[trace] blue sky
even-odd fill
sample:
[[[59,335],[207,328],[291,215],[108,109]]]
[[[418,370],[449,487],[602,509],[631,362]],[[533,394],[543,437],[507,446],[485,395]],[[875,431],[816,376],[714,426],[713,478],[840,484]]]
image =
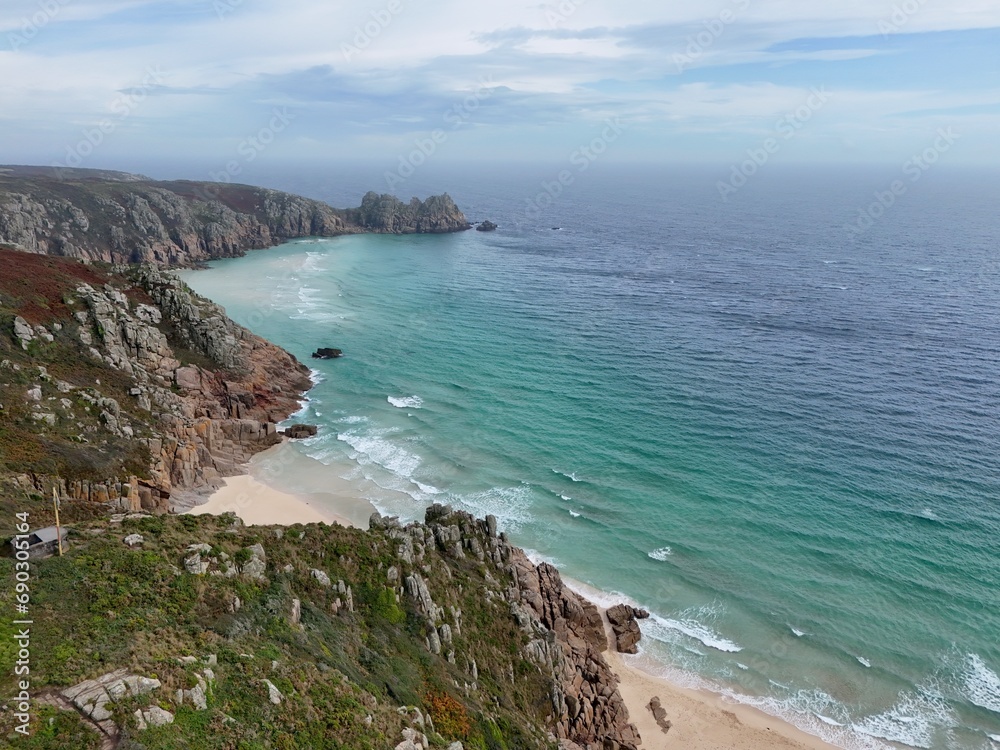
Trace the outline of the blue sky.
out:
[[[0,13],[0,161],[10,163],[72,163],[103,168],[155,156],[221,164],[253,158],[268,161],[406,158],[432,142],[440,160],[560,161],[617,122],[625,134],[608,147],[608,160],[732,164],[773,136],[780,138],[782,162],[901,163],[934,144],[939,129],[948,128],[960,138],[947,157],[956,164],[1000,165],[1000,4],[995,0],[713,0],[699,3],[664,0],[565,0],[550,2],[376,0],[342,3],[315,0],[4,0]]]

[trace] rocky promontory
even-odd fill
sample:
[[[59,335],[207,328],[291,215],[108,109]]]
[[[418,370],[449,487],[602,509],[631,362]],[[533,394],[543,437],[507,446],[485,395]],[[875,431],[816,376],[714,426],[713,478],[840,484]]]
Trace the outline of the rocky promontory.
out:
[[[229,320],[222,308],[190,291],[177,277],[151,266],[96,268],[75,260],[43,257],[0,248],[0,474],[14,472],[13,482],[28,492],[57,485],[64,497],[110,504],[122,510],[163,512],[176,503],[178,491],[213,490],[224,477],[243,472],[242,467],[254,454],[279,441],[276,424],[299,408],[299,400],[311,384],[307,368],[285,351]]]
[[[360,208],[347,211],[346,214],[350,221],[368,231],[390,233],[445,233],[468,230],[471,226],[449,195],[433,196],[424,201],[413,198],[407,205],[391,194],[378,194],[372,191],[364,196]]]
[[[28,252],[118,263],[145,263],[170,266],[189,266],[213,259],[243,255],[249,250],[265,248],[293,238],[312,236],[325,237],[364,232],[405,233],[436,233],[462,231],[471,227],[449,196],[432,196],[424,201],[414,198],[406,205],[393,196],[368,193],[358,209],[335,209],[322,202],[278,191],[238,184],[182,181],[156,181],[140,175],[95,170],[0,166],[0,242]]]

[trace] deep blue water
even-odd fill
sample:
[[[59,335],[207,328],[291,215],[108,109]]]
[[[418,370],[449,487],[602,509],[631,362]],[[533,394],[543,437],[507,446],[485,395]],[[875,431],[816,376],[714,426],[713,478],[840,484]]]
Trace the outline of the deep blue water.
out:
[[[314,365],[320,378],[304,416],[324,429],[298,449],[313,459],[313,488],[325,476],[345,477],[381,510],[415,518],[435,500],[498,516],[516,541],[596,589],[629,597],[655,613],[642,629],[644,666],[683,682],[711,686],[850,747],[884,747],[883,739],[925,748],[997,748],[1000,735],[1000,229],[997,174],[940,171],[927,175],[863,234],[846,228],[896,175],[892,170],[769,170],[724,203],[715,187],[726,171],[609,168],[596,165],[540,211],[538,196],[560,168],[476,168],[418,172],[401,196],[448,190],[472,220],[491,218],[500,231],[436,237],[363,236],[292,243],[190,275],[194,288],[225,305],[233,317],[304,358],[319,345],[340,346],[348,356]],[[365,189],[385,189],[378,171],[297,170],[264,176],[258,181],[344,205],[357,204]]]

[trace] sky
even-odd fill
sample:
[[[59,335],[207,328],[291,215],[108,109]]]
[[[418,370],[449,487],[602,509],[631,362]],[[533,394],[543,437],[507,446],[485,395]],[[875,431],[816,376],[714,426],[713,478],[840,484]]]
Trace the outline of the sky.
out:
[[[948,133],[947,159],[956,164],[1000,166],[1000,0],[565,0],[549,2],[477,0],[2,0],[0,15],[0,161],[105,168],[153,158],[204,162],[221,174],[249,163],[378,159],[406,167],[424,159],[562,163],[581,150],[621,162],[734,164],[755,156],[790,163],[903,163],[940,146]]]

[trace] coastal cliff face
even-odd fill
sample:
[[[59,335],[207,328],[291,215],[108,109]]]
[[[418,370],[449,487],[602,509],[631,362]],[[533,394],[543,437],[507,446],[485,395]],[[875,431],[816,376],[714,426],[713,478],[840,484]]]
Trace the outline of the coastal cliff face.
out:
[[[396,519],[374,516],[369,531],[318,524],[281,528],[245,527],[234,517],[125,514],[75,523],[71,551],[62,559],[39,560],[32,601],[34,732],[46,727],[46,750],[95,750],[99,747],[162,750],[193,746],[205,750],[244,747],[428,750],[634,750],[639,739],[622,706],[616,679],[600,655],[599,622],[548,565],[536,568],[499,532],[492,516],[481,520],[443,506],[431,506],[423,523],[400,524]],[[0,737],[10,732],[13,711],[0,711]],[[11,674],[0,674],[0,693],[11,696]],[[6,574],[13,563],[0,558],[0,574]]]
[[[0,167],[0,241],[29,252],[108,262],[187,266],[218,258],[240,256],[250,250],[268,247],[289,239],[308,236],[332,236],[369,231],[395,233],[454,232],[470,228],[463,215],[448,195],[403,203],[392,196],[366,195],[361,208],[341,210],[316,201],[277,191],[243,185],[180,181],[154,181],[139,175],[90,170],[50,169],[35,167]]]
[[[241,473],[240,467],[254,454],[279,440],[275,424],[297,409],[300,396],[309,388],[308,369],[289,354],[229,320],[220,307],[191,293],[180,280],[151,266],[102,269],[71,260],[42,257],[0,249],[0,401],[0,468],[17,474],[16,482],[24,491],[59,485],[65,498],[107,503],[122,510],[166,511],[177,491],[209,490],[219,485],[222,477]]]

